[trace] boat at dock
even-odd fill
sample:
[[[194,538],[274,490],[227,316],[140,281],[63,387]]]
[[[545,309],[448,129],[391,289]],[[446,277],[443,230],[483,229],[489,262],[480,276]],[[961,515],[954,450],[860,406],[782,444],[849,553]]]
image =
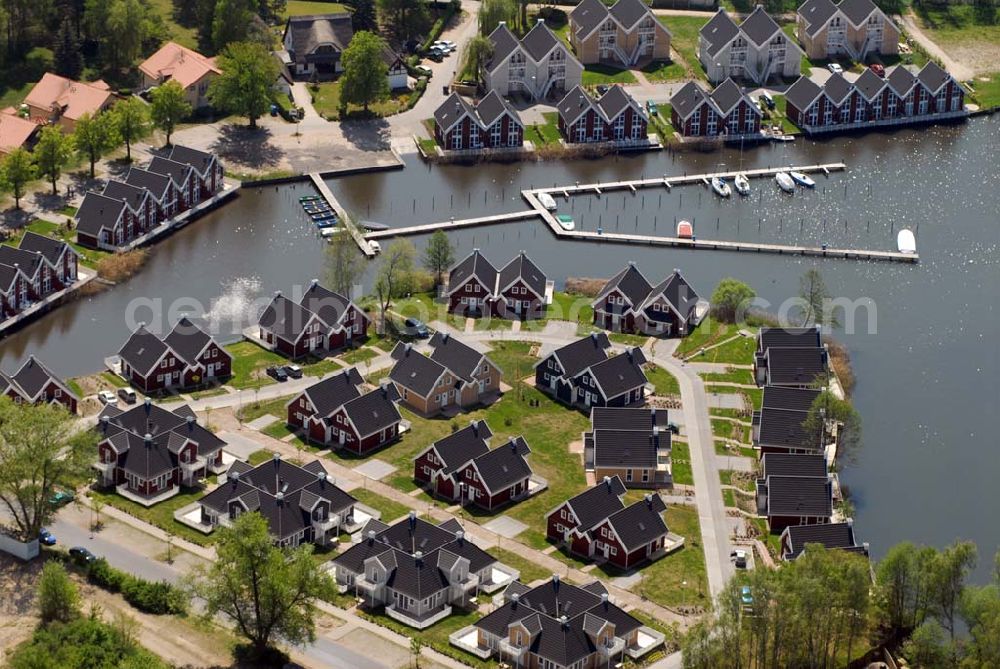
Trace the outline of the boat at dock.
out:
[[[693,239],[693,226],[689,221],[685,220],[678,221],[676,233],[678,238],[685,239]]]
[[[731,187],[727,184],[723,178],[719,177],[713,177],[711,180],[711,187],[714,192],[721,197],[730,197],[732,191]]]
[[[337,234],[337,229],[333,227],[326,227],[319,230],[320,237],[324,239],[329,240]]]
[[[807,175],[801,172],[791,171],[789,174],[791,179],[796,183],[807,188],[815,188],[815,181]]]
[[[790,175],[786,172],[779,172],[775,174],[775,180],[779,187],[784,191],[790,193],[794,192],[795,188],[795,184]]]
[[[391,228],[387,224],[370,221],[361,221],[360,226],[369,231],[383,231]]]
[[[537,194],[537,198],[539,202],[546,210],[551,211],[556,211],[557,205],[553,197],[548,193],[542,192]]]
[[[337,219],[333,218],[329,218],[327,219],[322,219],[314,220],[314,224],[321,229],[335,227],[338,223]]]
[[[735,188],[740,195],[746,196],[750,194],[750,186],[749,181],[745,174],[741,173],[736,175],[734,182]]]
[[[575,223],[572,217],[566,214],[561,214],[555,217],[557,222],[565,231],[572,231],[575,227]]]
[[[299,197],[299,201],[304,203],[309,202],[322,201],[322,197],[318,195],[305,195]]]
[[[916,248],[915,237],[912,231],[904,228],[900,230],[897,236],[897,247],[899,252],[907,254],[916,254]]]
[[[330,219],[336,219],[337,217],[336,213],[328,210],[329,211],[309,213],[309,217],[313,220]]]

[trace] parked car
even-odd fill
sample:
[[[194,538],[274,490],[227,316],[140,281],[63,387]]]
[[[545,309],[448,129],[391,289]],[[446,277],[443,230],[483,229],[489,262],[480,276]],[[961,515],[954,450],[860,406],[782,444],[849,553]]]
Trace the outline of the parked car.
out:
[[[134,390],[130,388],[120,388],[118,391],[118,397],[128,404],[134,404],[137,400],[137,396]]]
[[[655,116],[658,110],[657,105],[654,101],[648,100],[646,104],[647,111],[650,116]]]
[[[741,569],[747,569],[747,552],[743,549],[737,549],[731,552],[731,558],[733,561],[736,568]]]
[[[414,337],[423,338],[429,337],[429,331],[425,323],[415,318],[405,318],[403,325],[403,334]]]
[[[428,50],[427,57],[435,62],[439,62],[443,61],[445,55],[442,51],[433,48]]]
[[[74,546],[69,549],[70,558],[75,562],[79,564],[88,564],[94,562],[97,558],[93,553],[84,547]]]
[[[874,63],[869,65],[869,69],[871,69],[874,73],[880,77],[885,77],[885,68],[882,64],[878,63]]]
[[[610,86],[602,84],[596,86],[596,88],[598,95],[602,95],[602,96],[610,90]]]
[[[438,40],[432,43],[432,48],[437,47],[445,53],[451,53],[457,49],[457,45],[453,41],[449,40]]]
[[[269,366],[266,370],[267,375],[275,379],[276,381],[281,382],[287,381],[288,375],[284,368],[285,367],[273,366]]]
[[[75,497],[73,492],[62,490],[57,490],[48,500],[49,504],[54,507],[60,507],[73,501]]]
[[[98,394],[98,398],[101,403],[107,405],[117,405],[117,399],[115,393],[110,390],[101,390]]]
[[[297,379],[302,378],[303,374],[302,368],[298,365],[294,364],[289,364],[284,366],[284,370],[288,377]]]
[[[831,73],[836,74],[843,74],[843,69],[841,65],[837,63],[828,63],[827,68]]]
[[[759,97],[759,101],[770,110],[775,109],[776,103],[772,95],[765,91]]]
[[[57,543],[55,536],[50,533],[46,528],[41,528],[40,530],[38,539],[40,543],[47,546],[51,546]]]
[[[754,601],[751,589],[749,585],[745,585],[741,587],[740,595],[742,604],[745,606],[751,606]]]
[[[672,422],[668,422],[667,428],[672,434],[677,435],[679,434],[679,427],[676,423]]]

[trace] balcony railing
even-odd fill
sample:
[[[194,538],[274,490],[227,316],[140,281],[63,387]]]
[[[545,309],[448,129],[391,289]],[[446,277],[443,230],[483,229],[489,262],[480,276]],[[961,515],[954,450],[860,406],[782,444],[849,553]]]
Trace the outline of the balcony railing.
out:
[[[519,664],[522,660],[527,650],[527,645],[516,645],[512,643],[506,638],[500,640],[499,644],[500,656],[508,660],[516,660]]]

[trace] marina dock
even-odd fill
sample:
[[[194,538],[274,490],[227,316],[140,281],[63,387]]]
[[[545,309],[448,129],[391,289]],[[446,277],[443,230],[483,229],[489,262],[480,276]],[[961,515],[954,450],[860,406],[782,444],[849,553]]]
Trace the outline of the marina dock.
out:
[[[742,252],[912,263],[919,262],[919,254],[875,250],[733,241],[597,231],[565,230],[557,222],[554,215],[539,202],[538,195],[544,193],[563,196],[568,199],[572,194],[597,194],[618,190],[631,190],[634,194],[639,189],[656,187],[669,189],[675,186],[689,184],[708,184],[713,177],[734,178],[740,171],[730,171],[704,174],[673,176],[664,175],[657,177],[606,183],[582,184],[525,190],[521,194],[531,209],[511,213],[464,219],[453,219],[446,221],[395,228],[367,233],[365,239],[380,239],[429,233],[439,229],[448,230],[530,220],[540,218],[557,238],[571,240]],[[825,164],[754,169],[741,171],[750,179],[772,177],[778,172],[792,170],[807,173],[829,173],[846,169],[843,162]]]
[[[336,213],[343,226],[351,235],[357,245],[367,258],[372,258],[377,254],[367,239],[375,239],[370,234],[367,238],[357,226],[348,213],[331,192],[319,173],[311,173],[309,176],[318,192]]]

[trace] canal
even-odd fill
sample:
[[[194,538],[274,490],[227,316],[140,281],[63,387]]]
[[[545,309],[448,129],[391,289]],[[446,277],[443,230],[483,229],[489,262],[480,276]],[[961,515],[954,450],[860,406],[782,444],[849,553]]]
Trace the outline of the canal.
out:
[[[592,161],[429,167],[410,156],[405,170],[347,177],[329,182],[338,199],[359,217],[398,226],[522,210],[521,188],[779,165],[847,162],[847,172],[817,178],[817,190],[784,197],[769,180],[753,182],[753,197],[721,202],[700,186],[577,197],[566,203],[582,229],[672,234],[676,218],[691,219],[700,238],[894,249],[895,231],[904,226],[916,230],[921,263],[910,265],[557,241],[539,222],[523,222],[451,232],[459,256],[478,246],[498,263],[525,248],[559,285],[568,276],[605,277],[633,259],[652,280],[677,267],[706,296],[725,275],[747,280],[774,307],[796,294],[799,278],[808,267],[820,267],[833,294],[853,301],[872,300],[871,319],[861,310],[853,332],[837,334],[850,349],[858,382],[853,399],[864,421],[863,447],[852,462],[841,464],[841,478],[855,502],[858,533],[879,557],[889,545],[905,539],[941,545],[962,537],[979,544],[982,580],[998,544],[996,483],[1000,470],[993,419],[1000,409],[1000,183],[996,156],[1000,154],[1000,118],[992,117],[961,125],[889,132],[709,153],[649,154]],[[304,184],[245,190],[236,200],[154,247],[146,267],[128,282],[61,308],[0,342],[0,357],[6,370],[31,351],[60,374],[75,375],[96,371],[127,337],[129,321],[172,321],[179,312],[204,316],[223,337],[236,337],[274,290],[289,291],[323,275],[324,247],[298,209],[297,197],[312,190]]]

